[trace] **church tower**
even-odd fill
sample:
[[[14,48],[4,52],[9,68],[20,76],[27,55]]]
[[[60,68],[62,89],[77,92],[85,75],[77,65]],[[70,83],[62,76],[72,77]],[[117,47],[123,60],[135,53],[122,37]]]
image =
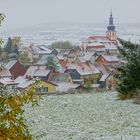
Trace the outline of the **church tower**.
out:
[[[117,37],[114,24],[113,25],[113,21],[112,10],[110,13],[109,21],[109,25],[107,27],[107,32],[106,33],[108,38],[112,41],[116,41],[117,39]]]

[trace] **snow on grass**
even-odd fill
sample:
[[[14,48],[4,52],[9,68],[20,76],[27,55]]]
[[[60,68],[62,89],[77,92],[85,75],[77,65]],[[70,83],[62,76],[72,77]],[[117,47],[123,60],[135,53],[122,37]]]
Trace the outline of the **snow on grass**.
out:
[[[98,94],[100,93],[90,94],[82,94],[55,96],[43,96],[42,100],[39,101],[39,106],[31,107],[27,107],[25,116],[29,120],[28,124],[30,127],[31,134],[33,135],[35,140],[97,140],[109,140],[111,139],[116,140],[120,140],[122,135],[124,140],[130,140],[128,139],[136,140],[140,140],[140,106],[132,103],[132,101],[120,101],[116,100],[116,92],[112,93],[104,93]]]

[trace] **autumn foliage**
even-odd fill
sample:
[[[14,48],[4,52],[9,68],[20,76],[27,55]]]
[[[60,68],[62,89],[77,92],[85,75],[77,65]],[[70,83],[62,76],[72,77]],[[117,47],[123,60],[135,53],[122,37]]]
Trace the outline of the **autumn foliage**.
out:
[[[24,110],[24,108],[23,108],[25,104],[32,103],[33,106],[37,101],[39,98],[39,96],[36,96],[35,93],[36,85],[29,89],[23,92],[13,93],[9,93],[4,86],[1,85],[0,90],[0,140],[31,140],[32,138],[32,137],[29,132],[28,128],[26,124],[26,121],[23,116]]]

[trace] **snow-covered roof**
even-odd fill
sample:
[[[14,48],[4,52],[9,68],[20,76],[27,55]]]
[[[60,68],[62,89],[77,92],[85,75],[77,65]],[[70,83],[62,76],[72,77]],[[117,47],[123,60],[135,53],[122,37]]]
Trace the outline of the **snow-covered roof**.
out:
[[[58,53],[57,58],[60,60],[64,60],[64,56],[59,54]]]
[[[18,84],[18,82],[16,82],[16,81],[9,78],[2,78],[0,79],[0,83],[1,83],[5,85],[9,85]]]
[[[20,76],[16,78],[15,81],[17,83],[18,83],[17,87],[19,88],[23,88],[23,89],[28,87],[34,83],[35,83],[35,80],[34,79],[30,79],[29,81],[29,79],[24,77],[25,76]]]
[[[62,83],[57,84],[58,86],[56,90],[62,92],[68,91],[70,89],[75,89],[79,87],[81,85],[77,84],[69,83],[62,82]]]
[[[110,72],[108,68],[106,67],[108,66],[102,65],[98,65],[96,66],[98,70],[102,72],[103,75],[108,75]]]
[[[45,66],[30,66],[27,70],[24,76],[27,77],[25,76],[29,76],[34,77],[35,75],[38,76],[36,75],[40,76],[38,75],[42,76],[47,74],[48,73],[48,69],[47,71]]]
[[[93,51],[89,52],[84,52],[81,57],[78,58],[82,61],[80,62],[84,62],[89,61],[92,57],[95,58],[93,56],[95,52],[91,52]]]
[[[27,76],[31,76],[32,78],[37,68],[37,66],[30,66],[27,70],[24,76],[26,77]]]
[[[104,43],[106,49],[109,50],[118,50],[117,45],[116,45],[112,43]]]
[[[0,77],[11,77],[12,76],[9,70],[6,68],[2,66],[0,68]]]
[[[26,81],[25,77],[24,76],[20,76],[18,77],[14,80],[18,83],[20,83]]]
[[[14,66],[12,65],[16,65],[14,64],[18,61],[16,60],[12,60],[10,61],[6,64],[5,68],[10,69]]]
[[[52,56],[54,61],[57,63],[59,62],[58,58],[54,55],[43,55],[40,59],[37,64],[44,65],[47,63],[47,58],[50,56]]]
[[[44,51],[49,54],[53,51],[48,48],[43,46],[39,46],[40,50]]]
[[[74,63],[69,65],[68,68],[69,69],[76,69],[79,74],[82,75],[98,74],[101,72],[94,66],[95,65],[84,63],[86,62],[82,62],[78,63]]]
[[[50,70],[44,69],[37,69],[34,74],[33,76],[36,77],[43,77],[47,76],[50,72]]]
[[[86,46],[103,46],[105,45],[99,42],[93,42],[91,43],[90,43]]]
[[[51,77],[50,81],[52,81],[52,82],[57,84],[61,82],[66,82],[68,78],[70,75],[69,73],[62,73],[56,72],[58,73],[53,73],[55,74]]]
[[[119,61],[119,58],[117,56],[113,55],[114,56],[110,55],[101,55],[109,62],[111,62],[116,61],[114,62]]]
[[[35,83],[35,80],[25,80],[27,81],[20,82],[17,87],[20,88],[26,88]]]
[[[109,74],[104,74],[106,75],[102,75],[102,77],[100,79],[101,83],[102,82],[104,81],[108,78]]]

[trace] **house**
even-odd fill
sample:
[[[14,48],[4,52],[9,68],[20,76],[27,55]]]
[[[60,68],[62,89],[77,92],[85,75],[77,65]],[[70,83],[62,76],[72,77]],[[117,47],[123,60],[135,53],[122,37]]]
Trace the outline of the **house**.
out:
[[[120,61],[118,57],[114,55],[100,55],[96,60],[96,64],[99,65],[118,65]]]
[[[99,55],[101,54],[105,54],[106,52],[105,44],[104,46],[102,43],[98,42],[95,41],[95,42],[90,43],[86,46],[85,47],[84,51],[89,52],[95,53]]]
[[[52,50],[48,48],[49,47],[42,45],[38,45],[40,46],[36,46],[36,50],[37,49],[39,54],[39,58],[45,55],[49,55],[52,54]]]
[[[10,73],[9,69],[5,68],[4,66],[0,66],[0,78],[10,78],[11,79],[12,78],[11,71]]]
[[[79,62],[90,62],[91,64],[95,64],[95,60],[97,55],[96,54],[95,52],[88,52],[86,51],[82,53],[81,54],[74,62],[76,63]]]
[[[6,90],[9,92],[13,92],[17,91],[17,87],[18,83],[15,81],[11,79],[6,77],[7,78],[1,78],[0,80],[0,84],[4,85],[5,87],[6,85]]]
[[[55,72],[49,80],[50,81],[57,84],[64,82],[62,83],[73,83],[71,75],[68,73],[63,73]]]
[[[44,94],[51,93],[56,91],[57,85],[51,82],[47,81],[39,80],[39,86],[36,87],[36,93],[39,94]],[[36,83],[37,78],[36,80],[35,78],[33,79],[27,78],[20,76],[22,77],[18,77],[18,78],[14,80],[18,83],[17,87],[19,90],[23,90],[27,89],[32,88],[32,85],[33,87]]]
[[[59,52],[55,49],[53,49],[51,53],[53,55],[57,55],[58,53]]]
[[[51,93],[56,92],[57,88],[58,85],[55,84],[51,82],[47,81],[40,81],[41,87],[38,88],[37,91],[38,94],[42,93],[43,94]]]
[[[105,88],[110,89],[112,87],[113,89],[116,85],[116,78],[115,80],[114,76],[116,72],[116,68],[111,65],[97,65],[98,70],[102,73],[102,75],[99,81],[100,85],[101,88]]]
[[[117,82],[114,76],[115,74],[113,70],[112,72],[111,72],[107,75],[102,75],[101,79],[100,80],[100,87],[102,88],[111,89],[115,89],[117,84]]]
[[[64,72],[64,70],[59,61],[60,61],[57,56],[50,54],[52,55],[45,55],[41,57],[37,63],[37,65],[43,66],[47,66],[46,65],[48,61],[48,57],[50,56],[54,59],[53,60],[57,66],[57,68],[58,66],[57,71],[62,72]]]
[[[59,83],[57,89],[55,89],[59,92],[66,92],[72,89],[79,89],[80,88],[80,84],[67,83],[63,82],[61,83]]]
[[[80,56],[80,52],[81,53],[79,48],[75,48],[71,49],[67,56],[67,61],[69,62],[73,62],[77,59],[76,58]]]
[[[67,68],[66,72],[69,72],[72,78],[74,83],[86,84],[90,84],[97,83],[99,80],[101,76],[101,72],[92,64],[83,62],[78,62],[80,63],[75,63],[69,64],[68,68]]]
[[[69,63],[67,60],[60,60],[59,63],[61,67],[63,70],[63,72],[66,71],[67,67]]]
[[[53,72],[52,70],[46,69],[46,66],[41,66],[37,65],[39,66],[30,66],[27,70],[24,76],[24,77],[29,78],[37,78],[41,80],[47,80],[49,77]]]
[[[15,60],[13,60],[9,61],[6,65],[5,68],[9,70],[12,75],[12,78],[15,79],[19,76],[23,76],[25,73],[27,69],[21,64],[20,65],[19,61]]]

